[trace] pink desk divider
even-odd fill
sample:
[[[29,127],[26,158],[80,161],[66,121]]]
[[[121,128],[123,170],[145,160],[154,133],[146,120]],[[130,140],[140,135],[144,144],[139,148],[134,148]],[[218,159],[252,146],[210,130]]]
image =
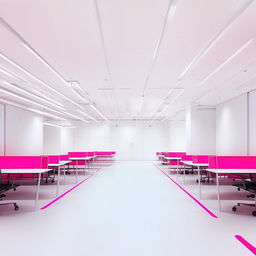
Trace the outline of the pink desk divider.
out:
[[[208,163],[209,155],[193,155],[192,158],[193,163]]]
[[[47,168],[48,166],[48,157],[36,156],[0,156],[0,168],[5,169],[34,169]],[[27,178],[34,177],[34,175],[32,174],[22,174],[22,177],[29,177]],[[14,174],[16,175],[10,175],[10,178],[17,177],[21,176],[18,174]]]
[[[69,155],[60,155],[60,161],[68,161],[69,159]]]
[[[69,158],[76,157],[86,157],[86,152],[68,152]],[[81,165],[85,165],[86,161],[85,161],[79,160],[81,161],[73,161],[69,164],[72,165],[77,165],[75,164]]]
[[[213,157],[209,158],[209,163],[210,167],[208,168],[225,169],[256,169],[256,157],[254,156],[217,156]],[[223,177],[223,175],[227,176],[231,178],[245,178],[249,176],[247,175],[241,175],[225,174],[221,174]]]
[[[183,152],[168,152],[168,157],[181,157],[181,158],[187,153]],[[172,165],[181,165],[181,162],[176,160],[171,160],[170,163]]]
[[[50,155],[48,156],[49,162],[49,164],[56,164],[57,163],[58,164],[60,160],[60,156],[58,155]]]
[[[183,156],[182,154],[182,160],[185,161],[192,161],[192,155],[187,155],[186,152]]]

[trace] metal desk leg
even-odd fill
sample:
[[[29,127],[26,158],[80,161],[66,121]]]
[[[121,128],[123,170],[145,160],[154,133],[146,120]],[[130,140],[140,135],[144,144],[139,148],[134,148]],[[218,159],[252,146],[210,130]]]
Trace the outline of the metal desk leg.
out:
[[[64,165],[64,186],[66,183],[66,165]]]
[[[78,181],[78,160],[76,160],[76,184]]]
[[[176,166],[177,176],[177,182],[178,180],[178,173],[179,167],[178,169],[179,166],[177,161],[177,168]]]
[[[39,173],[38,181],[37,188],[36,196],[35,203],[35,211],[37,209],[39,196],[40,185],[41,179],[41,175],[43,174]]]
[[[219,211],[221,211],[220,195],[219,182],[219,176],[217,172],[216,175],[216,179],[217,191],[217,195],[219,207]]]
[[[185,165],[183,165],[183,183],[185,186]]]
[[[201,201],[201,187],[200,174],[200,168],[198,165],[198,177],[199,191],[199,198]]]
[[[57,183],[56,196],[60,195],[59,194],[59,190],[60,180],[60,165],[58,168],[58,178]]]

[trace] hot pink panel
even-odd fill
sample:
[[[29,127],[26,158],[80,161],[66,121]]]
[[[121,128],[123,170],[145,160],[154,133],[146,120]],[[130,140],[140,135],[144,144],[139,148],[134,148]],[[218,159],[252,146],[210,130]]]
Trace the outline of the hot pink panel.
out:
[[[69,156],[67,155],[60,155],[60,159],[61,161],[65,161],[69,160]]]
[[[59,155],[50,155],[49,157],[48,155],[49,163],[55,164],[53,163],[59,163],[60,157]]]
[[[75,157],[86,157],[86,152],[69,152],[68,154],[70,158]]]
[[[37,168],[41,168],[42,162],[42,157],[40,156],[1,156],[0,159],[0,168],[13,169],[21,169],[25,168],[30,169]]]
[[[217,161],[217,168],[224,169],[229,169],[227,168],[234,169],[255,169],[256,167],[256,156],[218,156],[216,157]]]

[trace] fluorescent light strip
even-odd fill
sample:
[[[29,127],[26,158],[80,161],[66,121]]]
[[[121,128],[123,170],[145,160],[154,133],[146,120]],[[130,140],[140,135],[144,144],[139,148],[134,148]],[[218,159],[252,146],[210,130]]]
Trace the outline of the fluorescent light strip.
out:
[[[11,78],[16,79],[18,79],[10,73],[5,70],[1,68],[0,67],[0,72],[4,74],[5,75],[6,75]]]
[[[59,77],[62,81],[63,82],[69,87],[70,87],[70,85],[56,70],[39,54],[26,42],[23,42],[23,46],[32,54],[41,62],[47,66],[53,73]]]
[[[46,112],[31,108],[26,108],[27,110],[37,113],[41,115],[50,117],[60,120],[66,120],[66,119],[53,115]]]
[[[224,66],[229,62],[232,60],[244,50],[255,40],[255,35],[251,38],[245,43],[237,50],[228,58],[219,66],[204,79],[197,85],[200,86],[203,84],[210,78],[215,74]]]
[[[175,0],[170,0],[168,8],[166,14],[164,18],[164,22],[162,28],[161,34],[159,39],[154,50],[153,57],[148,71],[146,77],[144,84],[143,91],[143,95],[145,95],[146,90],[148,86],[149,80],[152,73],[158,56],[159,50],[163,40],[164,36],[165,35],[168,23],[170,22],[174,15],[176,10]],[[140,116],[142,107],[143,106],[143,102],[141,103],[139,114],[138,112],[138,117]]]
[[[184,70],[180,76],[179,76],[178,80],[182,80],[184,77],[192,67],[193,66],[197,63],[198,63],[202,56],[208,52],[214,45],[223,35],[224,33],[228,31],[233,24],[236,19],[245,11],[250,4],[254,2],[254,0],[250,0],[246,5],[244,5],[242,9],[228,20],[228,21],[226,24],[208,44],[205,48],[202,49],[199,53],[190,63]]]
[[[88,123],[88,121],[84,119],[81,118],[81,117],[68,113],[66,113],[64,114],[58,111],[52,109],[41,104],[26,98],[13,93],[5,90],[4,89],[0,89],[0,92],[4,93],[13,97],[15,97],[19,99],[33,104],[49,110],[58,114],[65,115],[69,116],[74,118]]]
[[[10,101],[5,99],[1,99],[0,97],[0,102],[3,103],[22,109],[32,112],[40,114],[46,116],[60,120],[66,120],[64,119],[59,117],[48,113],[36,110],[37,109],[28,108],[19,104],[15,102]]]
[[[109,121],[109,119],[97,108],[93,105],[90,105],[90,107],[94,109],[101,117],[107,121]]]
[[[17,68],[22,71],[27,75],[31,77],[44,86],[54,92],[68,101],[72,103],[81,109],[83,109],[80,105],[70,99],[66,96],[62,94],[44,82],[42,81],[31,73],[23,68],[13,61],[6,56],[1,53],[0,52],[0,56],[5,60],[13,65]]]
[[[54,112],[58,114],[64,115],[64,114],[58,111],[51,109],[51,108],[44,105],[36,102],[27,98],[24,97],[11,92],[0,88],[0,92],[4,93],[5,94],[9,95],[13,97],[17,97],[16,98],[21,100],[24,101],[25,101],[38,106],[51,111],[52,112]]]
[[[38,100],[45,102],[47,104],[52,105],[52,106],[62,110],[64,111],[65,110],[62,106],[61,108],[60,106],[50,102],[51,101],[48,101],[41,97],[33,94],[27,91],[12,84],[8,82],[4,81],[4,84],[13,89],[17,91],[18,92],[23,93]]]

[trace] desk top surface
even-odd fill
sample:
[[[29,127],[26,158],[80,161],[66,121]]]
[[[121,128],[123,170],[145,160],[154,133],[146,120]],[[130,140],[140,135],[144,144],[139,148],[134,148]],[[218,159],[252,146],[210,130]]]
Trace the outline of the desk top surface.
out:
[[[50,171],[52,171],[52,169],[40,169],[34,168],[36,169],[1,169],[1,173],[4,174],[29,174],[40,173],[44,173]]]
[[[219,174],[256,174],[256,169],[206,169],[207,171]]]

